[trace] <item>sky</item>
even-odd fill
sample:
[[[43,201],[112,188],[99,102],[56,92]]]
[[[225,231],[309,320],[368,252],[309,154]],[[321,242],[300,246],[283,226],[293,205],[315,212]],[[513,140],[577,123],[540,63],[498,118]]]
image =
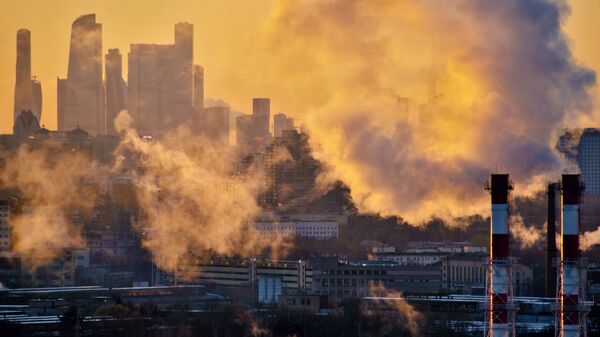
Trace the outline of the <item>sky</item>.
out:
[[[103,24],[103,49],[105,54],[108,48],[120,48],[124,61],[124,76],[126,81],[127,67],[126,58],[130,43],[173,43],[173,23],[185,21],[194,23],[194,62],[205,67],[205,97],[224,99],[240,111],[251,111],[251,97],[272,97],[273,110],[277,111],[282,104],[256,78],[245,77],[249,73],[238,68],[240,56],[253,53],[273,4],[271,0],[230,0],[208,1],[158,0],[62,0],[50,3],[44,0],[0,0],[0,118],[0,133],[12,133],[12,119],[16,55],[16,31],[20,28],[30,28],[32,40],[32,72],[43,84],[43,114],[41,123],[50,129],[56,129],[56,77],[66,78],[71,23],[78,16],[89,13],[96,13],[97,21]],[[599,31],[600,23],[596,18],[600,10],[600,0],[570,0],[572,14],[563,25],[570,39],[575,56],[582,63],[596,70],[600,70],[600,40],[590,32]]]

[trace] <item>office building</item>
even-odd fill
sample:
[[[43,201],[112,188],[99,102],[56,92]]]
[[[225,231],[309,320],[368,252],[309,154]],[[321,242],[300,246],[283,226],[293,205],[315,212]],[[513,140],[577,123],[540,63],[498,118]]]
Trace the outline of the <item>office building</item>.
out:
[[[482,262],[489,256],[484,253],[466,253],[464,254],[456,254],[450,255],[442,260],[442,288],[447,292],[460,294],[481,295],[485,294],[485,284],[488,270],[487,265]],[[533,273],[531,269],[521,264],[515,264],[511,266],[512,273],[513,288],[516,296],[531,296],[533,289]]]
[[[229,145],[229,139],[230,127],[229,122],[230,108],[226,106],[214,106],[210,107],[204,108],[201,116],[202,124],[202,133],[215,143],[226,145]]]
[[[339,224],[333,221],[263,221],[255,223],[255,227],[262,235],[271,235],[279,237],[302,237],[320,239],[320,240],[337,238],[339,235]]]
[[[29,141],[31,137],[35,135],[41,128],[38,120],[34,113],[30,110],[23,110],[18,116],[15,120],[13,127],[13,138],[14,142],[17,146]]]
[[[200,262],[196,264],[187,264],[180,266],[177,273],[181,279],[196,282],[224,287],[246,289],[246,292],[254,292],[253,296],[261,303],[277,303],[280,294],[293,294],[311,292],[312,286],[312,269],[310,264],[305,261],[277,261],[258,259],[238,259],[214,258],[206,262]]]
[[[308,142],[308,136],[295,130],[284,130],[281,137],[277,137],[267,149],[265,162],[267,175],[266,184],[266,192],[262,200],[264,206],[284,211],[294,210],[303,212],[307,212],[314,200],[313,192],[320,167],[320,163],[311,156],[311,151]]]
[[[10,251],[12,247],[11,235],[10,218],[10,206],[7,200],[0,200],[0,251]]]
[[[253,115],[256,120],[256,127],[259,129],[255,132],[264,137],[270,136],[270,98],[253,98]]]
[[[582,179],[585,184],[585,195],[600,196],[600,129],[586,128],[580,138],[577,153],[577,160],[581,173]]]
[[[194,98],[193,96],[194,101],[193,106],[194,104],[194,111],[196,115],[201,114],[204,108],[204,70],[202,66],[198,65],[194,65],[193,69],[194,89]]]
[[[64,131],[79,127],[93,134],[102,134],[106,133],[105,98],[102,77],[102,25],[96,22],[95,14],[88,14],[78,18],[73,22],[71,35],[67,79],[58,79],[57,86],[57,97],[58,129]]]
[[[41,88],[41,83],[31,77],[31,35],[29,30],[20,28],[17,32],[17,44],[16,73],[14,99],[14,120],[25,110],[31,110],[39,121],[41,118],[42,103]]]
[[[109,49],[108,52],[105,56],[105,77],[106,99],[106,123],[107,133],[110,135],[115,135],[116,131],[114,127],[114,120],[120,111],[126,108],[126,85],[122,75],[122,57],[118,49]]]
[[[193,115],[194,107],[193,35],[193,25],[188,23],[176,23],[174,44],[163,45],[155,44],[132,44],[128,57],[128,84],[127,107],[134,120],[134,124],[143,135],[160,135],[184,123],[190,122]]]
[[[394,262],[382,261],[369,261],[341,259],[337,257],[330,258],[319,258],[311,260],[313,281],[313,293],[319,295],[328,295],[330,300],[339,300],[350,297],[378,296],[377,289],[387,289],[411,293],[435,293],[441,291],[441,278],[440,265],[424,266],[403,266]]]
[[[282,135],[283,131],[290,130],[294,130],[294,119],[290,117],[289,117],[282,113],[279,113],[274,115],[274,137],[282,137]]]

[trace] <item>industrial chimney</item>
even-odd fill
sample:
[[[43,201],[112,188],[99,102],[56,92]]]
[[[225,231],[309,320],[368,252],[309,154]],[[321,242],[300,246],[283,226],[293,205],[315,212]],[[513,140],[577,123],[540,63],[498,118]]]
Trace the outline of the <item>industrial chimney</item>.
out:
[[[556,321],[557,325],[556,334],[561,337],[573,337],[586,336],[585,300],[584,283],[583,285],[585,267],[580,256],[579,242],[580,234],[580,204],[583,187],[579,174],[562,174],[562,219],[560,268],[556,298],[558,307]]]
[[[495,337],[515,337],[515,309],[513,296],[511,266],[513,260],[509,256],[509,195],[513,187],[508,174],[492,174],[486,188],[491,194],[491,215],[490,258],[488,262],[488,276],[486,286],[486,313],[485,320],[486,336]]]
[[[545,297],[553,297],[556,295],[557,275],[555,259],[558,257],[558,253],[556,243],[556,207],[557,209],[556,200],[557,202],[556,193],[559,187],[558,183],[554,182],[548,184],[547,197],[548,206],[547,211],[546,255],[545,286]]]

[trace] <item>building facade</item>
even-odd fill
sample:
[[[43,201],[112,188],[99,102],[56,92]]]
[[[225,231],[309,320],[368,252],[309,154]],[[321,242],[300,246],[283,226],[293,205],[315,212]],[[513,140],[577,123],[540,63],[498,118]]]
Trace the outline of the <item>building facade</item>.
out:
[[[311,260],[313,267],[313,293],[319,295],[327,295],[330,299],[337,300],[350,297],[364,297],[369,296],[380,289],[391,289],[407,293],[438,293],[441,289],[441,276],[439,264],[431,266],[402,266],[394,262],[349,260],[335,258],[322,258]]]
[[[12,236],[10,222],[10,203],[6,200],[0,200],[0,251],[10,251],[12,247]]]
[[[331,221],[276,221],[268,222],[256,222],[255,227],[262,235],[272,235],[280,237],[295,237],[293,236],[321,239],[328,239],[337,238],[339,235],[339,226],[337,222]]]
[[[461,294],[478,295],[483,295],[485,292],[485,286],[488,270],[488,265],[485,261],[489,258],[487,254],[457,254],[450,255],[442,260],[441,266],[442,270],[442,287],[444,292]],[[516,296],[528,296],[532,294],[533,280],[533,274],[531,269],[521,264],[514,264],[511,266],[513,287]]]
[[[79,127],[95,135],[104,134],[106,130],[105,105],[105,96],[102,78],[102,25],[96,22],[95,14],[88,14],[78,18],[72,23],[67,79],[58,79],[57,86],[57,99],[58,129],[64,131]]]
[[[581,173],[582,178],[585,185],[585,191],[586,195],[596,196],[600,196],[600,130],[598,129],[586,128],[580,138],[577,153],[577,160]]]

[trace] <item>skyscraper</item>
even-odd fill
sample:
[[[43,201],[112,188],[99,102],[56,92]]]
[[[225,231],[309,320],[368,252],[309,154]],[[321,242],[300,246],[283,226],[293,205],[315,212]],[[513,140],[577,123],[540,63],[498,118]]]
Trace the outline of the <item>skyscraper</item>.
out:
[[[42,102],[41,95],[41,84],[39,81],[32,79],[31,72],[31,44],[30,31],[26,29],[19,29],[17,32],[17,50],[16,73],[14,104],[14,119],[15,121],[22,111],[31,110],[39,121],[41,117]]]
[[[79,126],[83,129],[94,134],[104,134],[106,129],[106,122],[104,106],[104,91],[102,83],[102,25],[96,22],[95,14],[89,14],[77,18],[72,25],[67,79],[58,79],[58,130],[70,130]]]
[[[186,23],[177,23],[175,27],[175,43],[167,45],[149,44],[132,44],[128,59],[128,88],[127,103],[128,109],[135,121],[135,125],[143,134],[158,135],[190,120],[194,110],[193,47],[193,25]]]
[[[577,154],[577,160],[581,173],[582,179],[585,184],[585,193],[591,196],[600,196],[600,130],[598,129],[589,128],[584,130],[579,142]]]
[[[42,110],[42,91],[41,82],[36,79],[35,78],[31,80],[32,100],[32,110],[35,115],[36,115],[37,119],[41,122]]]
[[[211,107],[208,107],[204,109],[202,121],[203,129],[204,134],[215,142],[222,144],[229,144],[229,135],[230,129],[229,120],[230,108],[226,106],[215,106]]]
[[[283,131],[288,130],[293,130],[294,128],[294,119],[290,117],[288,117],[284,114],[283,113],[279,113],[274,115],[274,137],[282,137],[282,135]]]
[[[107,134],[115,135],[116,131],[114,128],[114,120],[120,111],[126,107],[126,85],[122,75],[122,58],[119,49],[109,49],[105,57],[106,105],[106,126]]]
[[[259,129],[258,132],[265,137],[270,135],[270,98],[253,98],[253,115],[257,120],[257,125]]]
[[[199,65],[194,65],[194,76],[193,74],[194,82],[194,113],[197,115],[201,114],[204,107],[204,69]]]

